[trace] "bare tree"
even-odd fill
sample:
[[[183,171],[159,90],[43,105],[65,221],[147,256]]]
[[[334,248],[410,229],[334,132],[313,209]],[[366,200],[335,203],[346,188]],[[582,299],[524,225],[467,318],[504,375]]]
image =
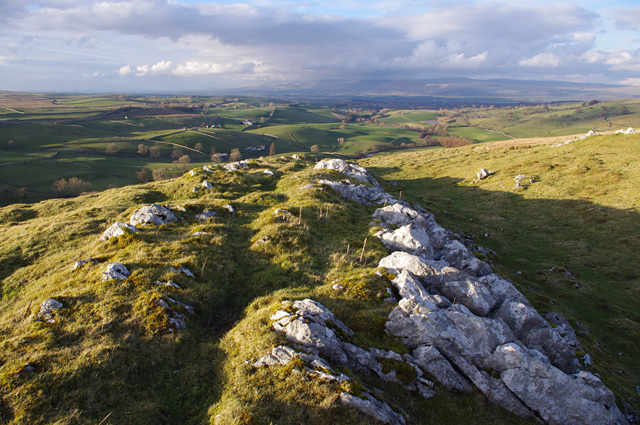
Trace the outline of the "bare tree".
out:
[[[168,174],[164,168],[153,169],[152,174],[153,180],[156,181],[163,180],[168,178]]]
[[[272,142],[269,149],[269,156],[277,155],[276,154],[276,149],[275,142]]]
[[[195,144],[194,149],[201,152],[204,150],[204,147],[202,143],[199,142]]]
[[[179,149],[174,149],[171,155],[171,158],[176,159],[176,160],[183,156],[184,155],[183,151]]]
[[[242,159],[242,155],[239,148],[233,148],[230,153],[230,160],[234,162],[239,161]]]
[[[144,182],[148,181],[151,177],[151,173],[149,169],[145,167],[141,167],[140,171],[136,172],[136,176],[139,182]]]
[[[320,151],[320,149],[318,145],[316,144],[317,145],[313,145],[310,147],[310,151],[313,153],[319,153]]]
[[[147,155],[149,152],[149,148],[148,146],[143,144],[139,144],[138,147],[137,153],[141,155]]]
[[[161,149],[157,146],[153,146],[149,148],[149,153],[150,157],[152,157],[157,158],[161,156]]]
[[[107,154],[112,155],[116,155],[120,150],[120,149],[117,144],[113,143],[107,145],[106,152]]]
[[[91,184],[77,177],[72,177],[68,180],[64,179],[64,178],[54,181],[52,188],[54,192],[67,195],[76,196],[91,189]]]

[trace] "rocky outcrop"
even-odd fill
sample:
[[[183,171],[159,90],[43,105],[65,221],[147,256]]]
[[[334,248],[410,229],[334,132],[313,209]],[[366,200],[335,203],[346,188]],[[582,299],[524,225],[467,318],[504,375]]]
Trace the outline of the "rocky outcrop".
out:
[[[385,191],[382,188],[373,176],[363,167],[353,164],[348,163],[341,159],[327,159],[317,163],[314,169],[319,170],[323,169],[334,170],[349,177],[359,180],[367,184],[357,185],[348,180],[344,181],[323,180],[319,180],[318,183],[332,188],[345,198],[359,203],[366,204],[394,203],[398,201]]]
[[[212,210],[206,210],[201,213],[195,216],[196,220],[202,222],[202,221],[206,221],[211,218],[215,217],[218,214],[214,211]]]
[[[163,225],[177,220],[177,219],[173,212],[167,207],[157,204],[153,204],[151,205],[145,206],[135,211],[130,218],[130,223],[132,226],[141,225]]]
[[[131,234],[136,233],[139,231],[135,226],[126,223],[120,222],[116,222],[104,231],[100,237],[100,240],[106,241],[112,238],[117,238],[127,233]]]
[[[128,269],[122,264],[113,262],[108,264],[106,270],[102,274],[102,280],[127,280],[130,273]]]
[[[613,394],[594,376],[587,372],[582,372],[574,351],[578,344],[568,322],[558,314],[548,316],[555,328],[536,311],[512,283],[492,273],[490,267],[476,259],[464,245],[441,231],[441,246],[427,247],[430,226],[434,225],[429,216],[403,205],[396,204],[377,210],[373,215],[384,225],[401,227],[393,231],[381,231],[377,235],[392,253],[378,263],[396,276],[392,282],[402,298],[390,316],[386,326],[389,332],[399,337],[412,352],[413,357],[422,371],[432,376],[450,390],[469,391],[472,384],[489,399],[516,414],[523,416],[539,415],[550,424],[571,423],[619,424],[627,423],[615,404]],[[412,225],[424,231],[408,232]],[[559,390],[564,384],[569,392]]]
[[[54,315],[55,311],[63,307],[62,303],[54,298],[48,298],[41,304],[38,315],[38,319],[48,323],[54,323],[55,321]]]
[[[411,351],[412,362],[423,372],[432,376],[450,390],[469,391],[474,385],[490,400],[516,414],[523,416],[537,415],[550,424],[627,424],[626,419],[615,404],[614,396],[595,375],[582,371],[574,351],[579,345],[569,323],[558,315],[542,317],[511,282],[494,274],[489,265],[477,259],[468,248],[436,223],[432,215],[418,208],[413,208],[405,203],[395,202],[376,210],[373,216],[384,229],[375,234],[392,253],[379,261],[379,266],[396,275],[392,282],[401,297],[397,307],[393,310],[386,325],[388,331],[399,338]],[[335,181],[332,186],[347,199],[365,204],[372,203],[368,197],[343,189]],[[346,174],[364,175],[362,169],[354,171],[342,162],[337,161],[317,167],[335,169]],[[366,178],[359,178],[374,187],[380,187]],[[384,194],[375,194],[383,200]]]
[[[296,347],[309,353],[323,357],[331,363],[345,365],[358,372],[375,373],[384,380],[398,383],[413,391],[417,392],[426,398],[435,395],[431,382],[423,378],[423,374],[412,357],[408,355],[403,356],[392,351],[386,351],[373,348],[365,350],[349,342],[354,332],[332,314],[326,307],[310,299],[306,299],[292,303],[288,309],[294,311],[278,310],[271,318],[274,329],[284,334]]]

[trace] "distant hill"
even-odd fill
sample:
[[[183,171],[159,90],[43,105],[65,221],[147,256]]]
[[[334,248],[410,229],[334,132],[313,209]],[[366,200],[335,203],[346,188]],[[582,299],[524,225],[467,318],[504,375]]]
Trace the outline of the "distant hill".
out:
[[[293,96],[360,96],[364,97],[387,96],[430,96],[438,98],[453,98],[476,99],[487,101],[494,100],[499,103],[511,101],[540,102],[571,100],[609,99],[635,97],[640,95],[640,87],[604,84],[589,84],[555,81],[532,81],[504,79],[485,80],[464,78],[442,78],[440,79],[410,80],[331,80],[307,83],[266,85],[242,88],[242,90],[262,95]]]

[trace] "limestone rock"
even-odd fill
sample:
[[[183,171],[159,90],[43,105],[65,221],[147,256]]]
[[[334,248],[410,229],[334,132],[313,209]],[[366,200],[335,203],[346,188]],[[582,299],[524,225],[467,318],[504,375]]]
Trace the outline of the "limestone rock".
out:
[[[248,160],[242,160],[236,162],[230,163],[223,166],[224,170],[228,172],[234,171],[238,171],[239,169],[248,167],[249,165]]]
[[[479,316],[487,316],[493,308],[495,304],[495,300],[488,289],[478,281],[469,277],[454,281],[450,281],[437,279],[433,279],[435,288],[451,302],[457,302],[464,305],[475,314]]]
[[[216,216],[217,214],[215,211],[211,210],[206,210],[199,214],[195,216],[197,217],[195,217],[197,221],[206,221],[211,218]]]
[[[458,373],[436,348],[430,345],[424,345],[415,349],[412,354],[419,367],[425,372],[435,377],[440,382],[450,391],[455,389],[459,391],[468,392],[472,392],[472,386],[463,376]]]
[[[315,165],[314,169],[324,169],[335,170],[350,177],[356,178],[364,182],[374,185],[378,185],[377,181],[371,175],[364,167],[355,164],[351,164],[344,160],[340,159],[327,159],[320,161]]]
[[[187,268],[183,267],[176,268],[170,267],[169,270],[169,272],[174,273],[182,273],[189,277],[195,277],[193,273]]]
[[[361,394],[362,398],[345,392],[342,392],[339,397],[341,403],[345,406],[354,408],[362,413],[386,424],[397,425],[406,425],[406,420],[404,416],[396,412],[387,404],[378,400],[369,394],[363,393]]]
[[[388,256],[383,258],[379,262],[378,267],[385,267],[390,273],[398,274],[403,270],[407,270],[422,280],[432,278],[438,276],[445,265],[441,262],[437,262],[425,259],[421,257],[400,251],[395,251]]]
[[[455,268],[462,270],[473,276],[483,276],[492,274],[492,271],[489,265],[479,260],[460,242],[456,240],[450,240],[443,248],[439,255],[441,259],[445,261]]]
[[[262,172],[266,175],[272,176],[274,175],[273,171],[269,170],[270,169],[266,169]]]
[[[534,410],[549,424],[577,425],[582,424],[628,424],[615,402],[615,397],[598,378],[587,372],[582,371],[574,375],[568,375],[549,364],[542,362],[536,357],[528,355],[524,349],[516,344],[510,343],[497,347],[494,357],[494,367],[500,374],[502,380],[511,391],[528,406]]]
[[[393,231],[384,229],[375,234],[389,251],[402,251],[428,259],[433,259],[434,253],[428,234],[423,227],[419,227],[413,224],[407,224]]]
[[[102,273],[102,280],[126,280],[130,274],[129,270],[122,264],[113,262],[107,265],[106,271]]]
[[[484,168],[483,168],[477,173],[476,178],[478,180],[482,180],[490,176],[490,173]]]
[[[57,300],[53,298],[48,298],[41,304],[38,316],[40,320],[50,323],[56,322],[53,316],[55,311],[63,307],[63,304]]]
[[[85,260],[79,260],[74,263],[73,271],[74,269],[74,271],[83,266],[87,264],[92,264],[94,265],[99,264],[99,261],[95,259],[91,258],[89,258]]]
[[[232,214],[236,213],[236,210],[234,206],[233,208],[233,205],[226,203],[223,207],[227,212]]]
[[[213,189],[214,185],[207,180],[205,180],[201,183],[201,187],[205,189]]]
[[[103,232],[101,236],[100,235],[100,240],[106,241],[113,237],[117,238],[127,233],[137,233],[139,230],[133,225],[121,222],[116,222]]]
[[[142,207],[134,212],[130,219],[130,225],[135,226],[140,224],[145,225],[151,224],[156,225],[162,225],[167,224],[173,221],[177,221],[176,217],[172,211],[164,206],[157,204],[154,204]]]
[[[338,182],[327,180],[319,180],[318,183],[332,188],[338,192],[343,198],[363,204],[368,205],[386,203],[393,203],[397,200],[379,187],[375,186],[360,185],[356,185],[350,182]]]
[[[556,327],[553,328],[555,332],[559,334],[569,345],[577,350],[583,350],[577,338],[576,333],[569,321],[564,318],[560,313],[552,312],[541,315],[552,325]]]

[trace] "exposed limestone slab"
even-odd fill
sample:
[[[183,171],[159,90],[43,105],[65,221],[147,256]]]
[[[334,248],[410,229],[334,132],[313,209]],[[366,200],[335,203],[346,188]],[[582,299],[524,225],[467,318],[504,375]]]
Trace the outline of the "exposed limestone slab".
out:
[[[340,159],[327,159],[320,161],[315,165],[314,169],[324,169],[335,170],[350,177],[356,178],[364,182],[378,186],[377,182],[365,168],[356,164],[351,164],[344,160]]]
[[[381,188],[376,186],[356,185],[350,182],[339,182],[328,180],[319,180],[318,183],[332,188],[338,192],[343,198],[363,204],[368,205],[397,202],[395,199]]]
[[[39,309],[38,318],[43,321],[50,323],[54,323],[55,321],[54,316],[54,312],[59,309],[63,307],[62,303],[54,298],[48,298],[41,304]]]
[[[113,262],[108,264],[106,270],[102,274],[102,280],[126,280],[130,274],[129,270],[122,264]]]
[[[160,225],[167,224],[173,221],[177,221],[176,217],[172,211],[166,207],[158,204],[153,204],[151,205],[145,206],[135,211],[130,218],[130,223],[132,226],[141,225]]]
[[[434,251],[431,245],[429,237],[425,229],[414,224],[407,224],[393,231],[384,229],[375,234],[389,251],[402,251],[428,259],[433,259]]]
[[[424,345],[415,349],[412,354],[419,367],[425,372],[435,377],[440,382],[450,391],[455,389],[459,391],[468,392],[472,392],[472,386],[463,376],[459,374],[434,346],[428,345]]]
[[[139,230],[134,226],[126,223],[120,222],[116,222],[104,231],[100,237],[100,240],[106,241],[113,237],[117,238],[127,233],[137,233]]]
[[[341,403],[345,406],[356,409],[362,413],[386,424],[397,425],[406,425],[406,420],[404,416],[396,412],[387,404],[378,400],[374,397],[366,393],[362,393],[360,397],[344,392],[339,395],[339,398]]]
[[[506,344],[496,348],[493,366],[500,374],[502,380],[514,394],[542,417],[549,424],[567,425],[596,424],[627,424],[625,417],[615,404],[615,395],[605,387],[601,380],[589,373],[582,371],[574,375],[569,375],[533,356],[528,355],[524,349],[516,344]]]

